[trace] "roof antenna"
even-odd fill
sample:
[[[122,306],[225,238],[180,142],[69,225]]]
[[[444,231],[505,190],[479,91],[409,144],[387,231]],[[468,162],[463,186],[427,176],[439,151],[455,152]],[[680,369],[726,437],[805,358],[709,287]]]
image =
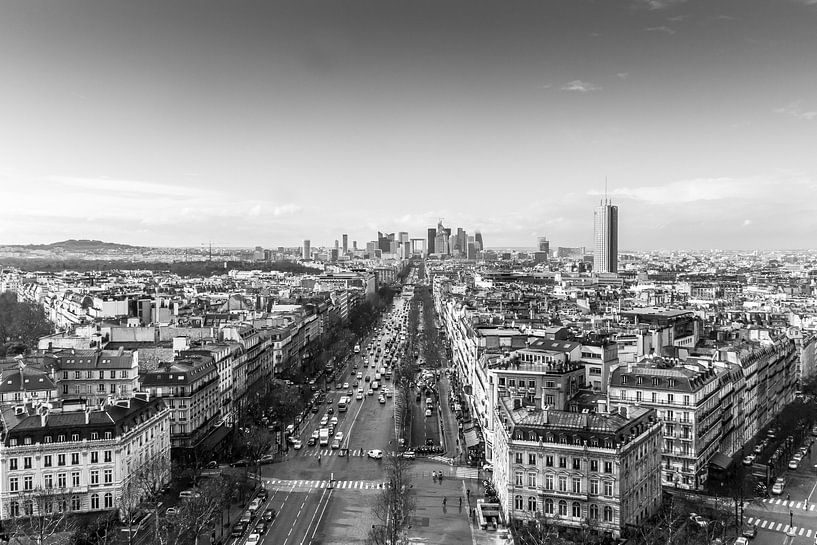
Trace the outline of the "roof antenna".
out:
[[[609,204],[608,195],[608,183],[607,176],[605,176],[605,205]]]

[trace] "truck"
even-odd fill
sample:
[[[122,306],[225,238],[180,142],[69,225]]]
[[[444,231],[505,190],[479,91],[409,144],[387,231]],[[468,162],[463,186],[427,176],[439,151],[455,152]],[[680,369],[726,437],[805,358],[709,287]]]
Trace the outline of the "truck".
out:
[[[328,428],[321,428],[319,431],[319,442],[320,446],[328,446],[329,442],[329,432]]]

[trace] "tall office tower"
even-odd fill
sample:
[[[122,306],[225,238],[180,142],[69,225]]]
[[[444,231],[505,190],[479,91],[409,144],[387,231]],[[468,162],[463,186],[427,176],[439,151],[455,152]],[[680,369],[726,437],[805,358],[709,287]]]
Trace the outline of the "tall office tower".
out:
[[[391,253],[391,243],[396,241],[394,233],[384,233],[378,232],[378,248],[384,253]]]
[[[303,241],[302,254],[302,259],[311,259],[311,245],[310,240],[306,239]]]
[[[353,251],[357,251],[358,250],[357,245],[357,241],[355,241],[357,240],[353,241]]]
[[[444,228],[441,221],[438,224],[435,239],[435,253],[443,255],[448,255],[450,250],[449,243],[450,229]]]
[[[409,236],[408,232],[399,232],[399,242],[402,243],[408,243],[409,241]]]
[[[339,249],[339,241],[336,239],[334,242],[334,248],[337,252]]]
[[[548,253],[549,255],[549,242],[547,238],[545,237],[539,237],[538,240],[538,251],[541,252]]]
[[[594,217],[594,273],[617,273],[618,233],[618,207],[611,204],[606,197],[595,210]]]
[[[485,249],[481,232],[480,231],[476,231],[475,236],[475,240],[476,248],[477,252]]]
[[[348,253],[348,234],[343,234],[342,237],[342,250],[344,255]]]
[[[430,227],[427,231],[427,238],[426,255],[429,255],[435,253],[435,249],[436,229]]]
[[[373,258],[375,255],[375,250],[378,249],[378,243],[377,241],[373,241],[371,242],[367,242],[366,245],[366,253],[368,257],[369,258]]]

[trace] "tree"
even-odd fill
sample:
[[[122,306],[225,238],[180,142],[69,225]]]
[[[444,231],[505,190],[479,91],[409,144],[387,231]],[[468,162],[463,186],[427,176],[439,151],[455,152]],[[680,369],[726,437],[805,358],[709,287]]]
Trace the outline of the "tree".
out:
[[[410,525],[410,518],[415,509],[415,498],[410,492],[412,486],[406,459],[396,452],[392,451],[387,454],[384,459],[386,474],[386,485],[377,497],[372,512],[375,519],[379,524],[374,524],[367,537],[367,543],[374,545],[401,545],[408,542],[406,532]]]
[[[41,545],[46,544],[55,545],[69,542],[77,526],[75,520],[71,515],[71,496],[68,490],[51,488],[37,488],[19,493],[6,503],[6,511],[8,518],[3,522],[9,537],[9,543],[24,545],[36,544]]]
[[[115,511],[108,511],[91,520],[85,520],[70,538],[70,545],[106,545],[114,543],[116,540],[118,525],[117,517]]]
[[[164,451],[157,452],[146,459],[144,463],[132,470],[130,477],[123,487],[123,493],[119,503],[124,515],[130,515],[126,520],[130,531],[133,516],[143,503],[152,515],[156,540],[158,540],[159,526],[159,504],[158,499],[164,488],[170,481],[171,469],[170,452],[169,448]]]
[[[206,480],[193,497],[187,498],[180,504],[176,512],[162,516],[159,523],[158,542],[162,545],[175,545],[191,543],[198,543],[199,536],[206,531],[213,531],[216,523],[220,520],[222,511],[229,500],[229,487],[225,485],[225,479]]]
[[[53,333],[54,329],[52,325],[48,320],[44,310],[38,305],[28,302],[19,302],[15,293],[11,292],[3,292],[0,296],[0,357],[6,356],[8,350],[13,349],[17,354],[21,351],[13,348],[16,344],[23,346],[28,350],[36,348],[39,338]]]

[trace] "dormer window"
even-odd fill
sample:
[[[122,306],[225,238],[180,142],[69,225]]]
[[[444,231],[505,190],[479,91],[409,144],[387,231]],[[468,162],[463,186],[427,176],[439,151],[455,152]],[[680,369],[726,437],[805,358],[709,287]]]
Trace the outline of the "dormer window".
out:
[[[622,375],[621,378],[621,383],[623,384],[627,384],[627,375]]]
[[[659,378],[655,377],[653,377],[652,381],[652,385],[654,386],[658,386],[660,382]]]
[[[641,376],[637,377],[637,384],[640,385],[643,383],[643,377],[639,377]]]
[[[670,388],[675,387],[675,379],[672,379],[672,378],[668,380],[668,384]]]

